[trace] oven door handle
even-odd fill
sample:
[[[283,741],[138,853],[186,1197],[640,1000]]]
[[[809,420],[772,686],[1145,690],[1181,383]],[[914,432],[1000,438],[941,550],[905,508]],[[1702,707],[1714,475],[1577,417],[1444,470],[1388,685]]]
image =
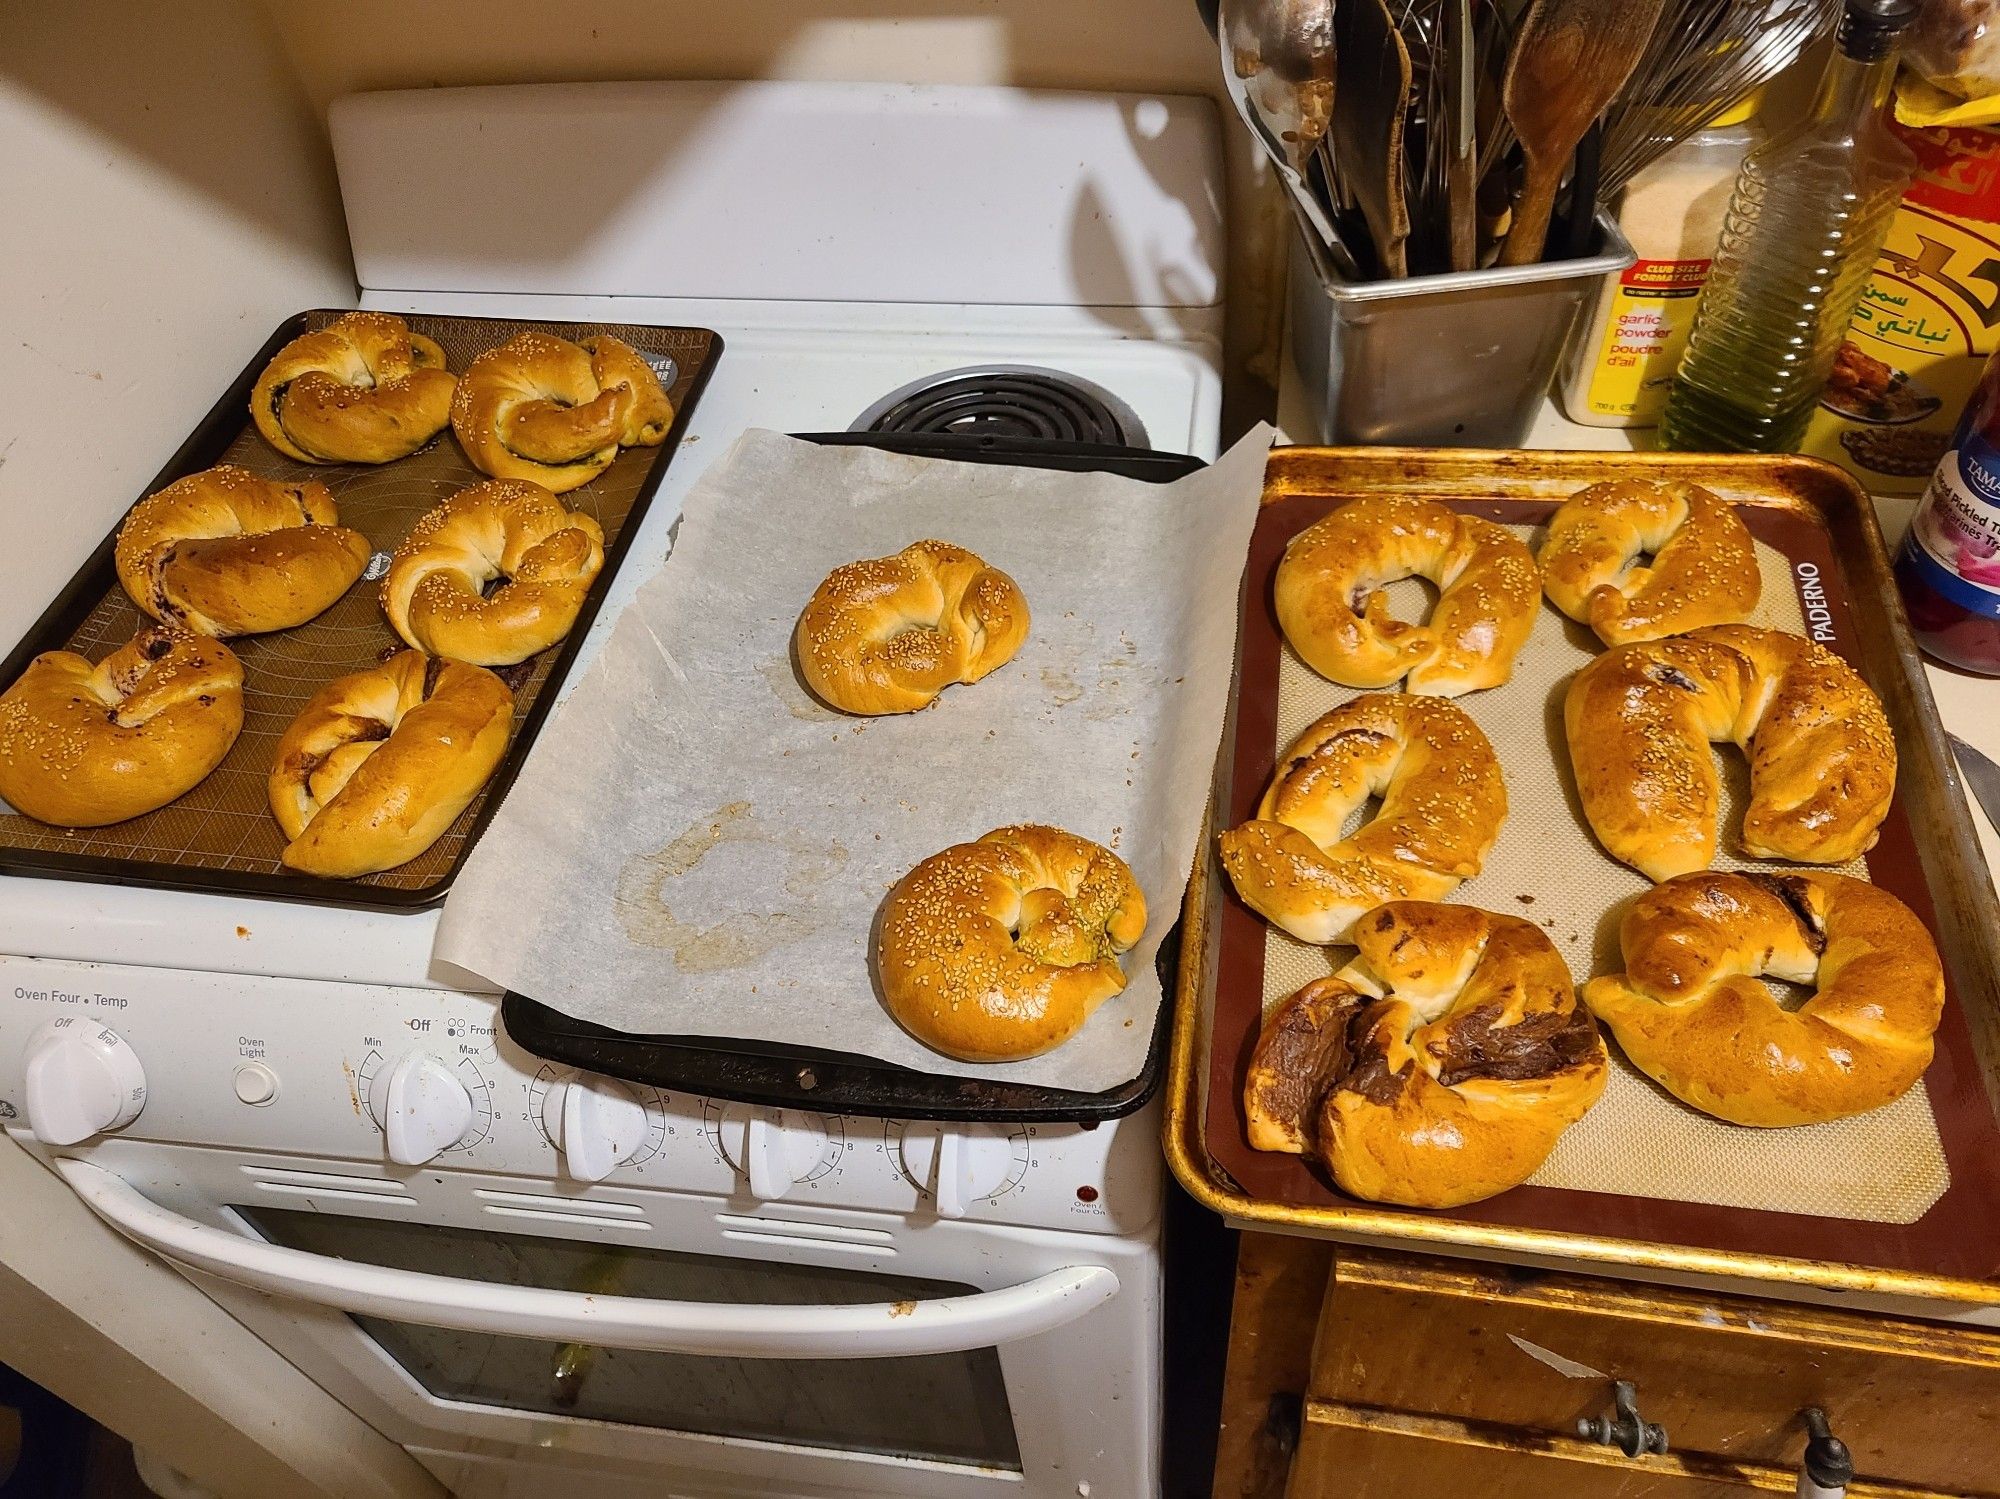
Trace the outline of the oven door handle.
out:
[[[204,1225],[157,1205],[110,1171],[80,1160],[61,1158],[54,1166],[89,1208],[126,1237],[182,1266],[253,1289],[347,1312],[441,1328],[629,1350],[753,1358],[836,1359],[944,1354],[1004,1345],[1060,1328],[1109,1300],[1120,1288],[1115,1272],[1102,1264],[1066,1267],[1004,1289],[933,1299],[846,1305],[738,1304],[657,1300],[513,1286],[389,1268],[296,1250]]]

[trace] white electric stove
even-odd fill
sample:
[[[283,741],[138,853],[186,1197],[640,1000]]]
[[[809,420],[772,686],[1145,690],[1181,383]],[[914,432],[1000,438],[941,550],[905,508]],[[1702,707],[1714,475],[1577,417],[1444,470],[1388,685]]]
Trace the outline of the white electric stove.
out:
[[[1098,1127],[936,1125],[758,1111],[580,1076],[521,1053],[498,1028],[497,997],[430,962],[435,913],[398,914],[12,877],[0,893],[0,1120],[120,1230],[180,1264],[241,1320],[465,1496],[908,1496],[1143,1499],[1158,1492],[1161,1178],[1152,1110]],[[836,430],[896,407],[904,420],[970,420],[1213,457],[1217,444],[1222,260],[1217,125],[1206,101],[888,86],[619,84],[427,91],[340,100],[332,127],[364,308],[699,325],[721,333],[724,353],[583,653],[665,555],[687,486],[743,429]],[[999,409],[963,393],[998,369],[1015,385],[1022,367],[1070,379]],[[926,387],[948,374],[954,403],[940,412]]]

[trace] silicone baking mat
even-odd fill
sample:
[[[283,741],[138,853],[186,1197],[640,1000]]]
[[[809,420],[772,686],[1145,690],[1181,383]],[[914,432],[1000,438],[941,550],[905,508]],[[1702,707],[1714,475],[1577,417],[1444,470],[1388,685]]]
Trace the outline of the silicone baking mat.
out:
[[[628,547],[635,522],[661,481],[721,345],[715,334],[698,328],[523,321],[411,314],[408,323],[441,343],[452,371],[528,327],[573,339],[602,331],[626,340],[655,366],[675,406],[675,423],[660,447],[628,449],[596,480],[561,497],[569,508],[594,516],[605,530],[606,561],[567,640],[501,673],[515,692],[515,728],[506,757],[485,790],[429,849],[408,864],[354,881],[321,880],[286,871],[279,859],[286,841],[267,804],[266,779],[279,737],[308,699],[333,678],[372,664],[403,645],[380,610],[377,580],[390,554],[420,516],[454,492],[488,478],[468,462],[449,430],[405,459],[379,466],[299,464],[270,448],[249,420],[248,389],[276,349],[302,331],[323,327],[343,314],[317,309],[284,323],[146,493],[187,474],[226,462],[283,482],[318,479],[332,491],[343,524],[363,532],[376,552],[366,575],[326,612],[296,629],[228,641],[245,672],[245,727],[222,765],[192,791],[153,813],[99,829],[57,829],[10,812],[0,813],[0,869],[206,890],[222,889],[366,906],[412,905],[437,900],[532,741],[549,704],[545,688],[562,677]],[[4,665],[0,681],[11,682],[35,653],[63,648],[99,660],[149,622],[124,593],[112,571],[109,538]]]
[[[1454,1215],[1480,1221],[1734,1245],[1748,1220],[1766,1249],[1819,1257],[1857,1247],[1856,1235],[1880,1234],[1882,1258],[1903,1259],[1889,1242],[1920,1225],[1927,1236],[1995,1198],[1995,1129],[1964,1019],[1954,999],[1938,1035],[1938,1057],[1923,1083],[1892,1105],[1853,1119],[1789,1130],[1732,1127],[1683,1106],[1626,1063],[1607,1034],[1614,1067],[1603,1099],[1566,1135],[1530,1184]],[[1576,802],[1561,718],[1567,680],[1599,650],[1593,636],[1546,604],[1508,685],[1457,699],[1491,739],[1506,772],[1511,812],[1481,874],[1450,898],[1536,921],[1565,956],[1577,981],[1621,967],[1616,930],[1627,901],[1649,882],[1601,851]],[[1243,1137],[1240,1090],[1250,1048],[1271,1004],[1346,961],[1348,950],[1314,948],[1275,931],[1241,904],[1223,881],[1219,904],[1219,953],[1202,1138],[1210,1157],[1243,1192],[1260,1199],[1311,1206],[1349,1201],[1300,1158],[1251,1151]],[[1321,679],[1285,646],[1269,610],[1270,581],[1288,539],[1367,485],[1313,494],[1309,482],[1265,505],[1248,567],[1237,736],[1216,820],[1230,826],[1252,815],[1280,752],[1316,716],[1358,694]],[[1859,664],[1859,636],[1872,612],[1853,596],[1834,540],[1813,509],[1788,493],[1725,490],[1756,536],[1764,591],[1755,623],[1810,634]],[[1846,870],[1890,887],[1928,921],[1934,913],[1901,797],[1874,852]],[[1514,527],[1532,547],[1555,503],[1546,490],[1498,498],[1467,488],[1431,496]],[[1723,868],[1768,868],[1732,850],[1748,773],[1741,754],[1724,748]],[[1427,586],[1410,582],[1390,590],[1394,613],[1409,619],[1428,607]],[[1996,1252],[1960,1243],[1963,1268],[1988,1273]]]

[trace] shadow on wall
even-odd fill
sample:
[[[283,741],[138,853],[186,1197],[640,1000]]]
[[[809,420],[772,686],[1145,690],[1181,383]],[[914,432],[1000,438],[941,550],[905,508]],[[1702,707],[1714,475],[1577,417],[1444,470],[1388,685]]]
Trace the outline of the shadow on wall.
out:
[[[0,92],[14,93],[31,106],[79,123],[106,142],[108,168],[116,156],[130,156],[185,185],[214,207],[311,256],[342,239],[330,151],[298,80],[290,71],[267,15],[250,0],[178,0],[171,6],[133,5],[124,0],[0,6]],[[271,180],[272,133],[296,137],[287,158],[307,163],[306,180]],[[60,202],[26,206],[16,223],[58,233],[64,216]],[[191,91],[204,99],[206,108],[188,109],[184,100]],[[143,246],[147,225],[134,222],[129,232]]]

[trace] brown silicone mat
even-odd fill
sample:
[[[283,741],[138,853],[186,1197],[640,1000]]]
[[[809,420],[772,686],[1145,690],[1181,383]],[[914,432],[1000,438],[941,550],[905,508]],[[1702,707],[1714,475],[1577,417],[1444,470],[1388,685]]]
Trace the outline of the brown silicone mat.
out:
[[[2000,1263],[2000,1249],[1979,1226],[2000,1196],[2000,1140],[1963,998],[1970,987],[1989,1016],[1993,971],[1938,926],[1937,872],[1920,860],[1917,826],[1964,813],[1911,792],[1930,747],[1902,692],[1883,682],[1882,639],[1902,629],[1878,556],[1859,566],[1828,512],[1867,503],[1835,472],[1794,460],[1713,460],[1695,477],[1735,501],[1758,541],[1765,593],[1757,623],[1810,632],[1856,663],[1879,689],[1897,725],[1903,768],[1898,801],[1865,868],[1852,868],[1897,893],[1938,931],[1952,991],[1930,1073],[1903,1101],[1861,1118],[1798,1130],[1756,1131],[1725,1125],[1683,1107],[1618,1058],[1603,1101],[1569,1132],[1532,1183],[1472,1208],[1407,1217],[1842,1261],[1983,1279]],[[1288,539],[1348,498],[1382,489],[1417,491],[1519,528],[1532,545],[1559,498],[1598,478],[1639,474],[1653,460],[1592,455],[1456,455],[1427,469],[1416,453],[1277,450],[1248,563],[1235,743],[1226,753],[1216,823],[1230,826],[1252,815],[1281,748],[1316,715],[1356,694],[1319,679],[1284,644],[1270,607],[1271,578]],[[1511,814],[1485,870],[1451,897],[1540,922],[1580,979],[1619,967],[1615,928],[1625,901],[1648,883],[1598,849],[1576,807],[1561,726],[1561,697],[1569,676],[1597,651],[1592,637],[1546,605],[1509,685],[1458,699],[1494,742],[1508,777]],[[1236,898],[1210,860],[1213,984],[1205,1065],[1191,1077],[1207,1164],[1241,1197],[1307,1214],[1352,1204],[1300,1158],[1252,1151],[1244,1140],[1239,1089],[1267,1005],[1346,957],[1278,935]],[[1742,796],[1743,758],[1729,750],[1720,757],[1732,799]],[[1404,617],[1425,605],[1413,583],[1390,595]],[[1756,867],[1725,852],[1719,867]],[[1735,808],[1724,808],[1725,851]]]
[[[502,674],[515,692],[515,729],[506,757],[487,787],[427,852],[405,865],[354,881],[321,880],[286,871],[278,860],[286,841],[267,804],[266,779],[277,741],[304,703],[324,684],[403,647],[379,608],[377,582],[387,557],[420,516],[455,491],[487,479],[465,457],[448,429],[416,454],[386,465],[305,465],[271,449],[249,420],[248,389],[276,349],[301,332],[333,322],[340,310],[316,310],[286,320],[146,493],[187,474],[227,461],[280,481],[318,479],[332,490],[343,523],[364,533],[376,551],[367,576],[326,612],[296,629],[228,641],[244,666],[245,728],[221,766],[191,792],[151,814],[99,829],[55,829],[14,813],[0,814],[0,869],[205,890],[227,890],[369,906],[414,905],[438,899],[518,766],[550,704],[544,690],[560,677],[586,632],[644,510],[678,447],[690,411],[719,353],[720,339],[705,329],[598,323],[540,322],[410,314],[406,321],[439,342],[453,371],[525,328],[540,328],[571,339],[602,331],[623,339],[655,363],[675,407],[675,423],[660,447],[628,449],[599,478],[561,497],[566,506],[596,517],[605,531],[606,562],[568,639]],[[98,661],[148,622],[115,580],[108,539],[0,670],[0,681],[11,681],[36,653],[64,648]]]

